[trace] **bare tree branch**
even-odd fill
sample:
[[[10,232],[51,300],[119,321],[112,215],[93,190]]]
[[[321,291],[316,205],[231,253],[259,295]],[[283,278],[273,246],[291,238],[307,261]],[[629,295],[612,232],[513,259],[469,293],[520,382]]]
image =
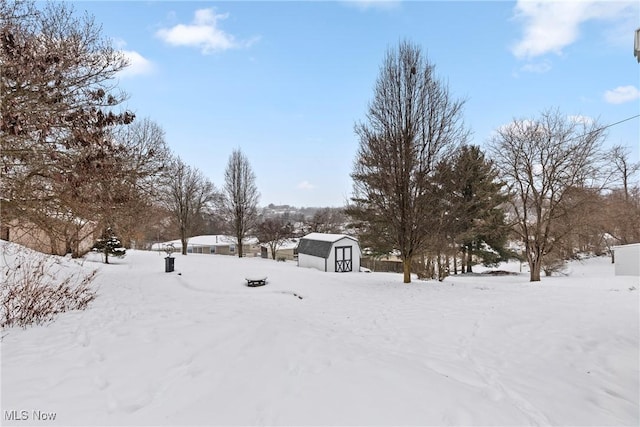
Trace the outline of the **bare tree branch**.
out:
[[[397,50],[388,51],[380,71],[366,118],[368,122],[356,124],[355,131],[361,141],[352,176],[354,183],[352,204],[347,211],[381,244],[399,250],[404,263],[404,281],[408,284],[411,280],[411,259],[426,247],[433,217],[429,197],[432,173],[436,164],[445,152],[466,141],[468,132],[462,121],[463,100],[457,100],[452,97],[446,84],[436,78],[434,65],[423,56],[420,48],[408,42],[401,42]]]

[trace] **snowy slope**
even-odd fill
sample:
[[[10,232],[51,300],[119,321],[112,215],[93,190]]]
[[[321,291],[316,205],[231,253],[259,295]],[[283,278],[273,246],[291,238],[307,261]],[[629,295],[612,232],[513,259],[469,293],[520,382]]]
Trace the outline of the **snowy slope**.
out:
[[[267,259],[206,255],[176,256],[176,273],[164,273],[164,259],[156,253],[127,251],[127,257],[108,266],[86,261],[86,268],[100,267],[98,298],[87,311],[66,313],[47,326],[7,330],[2,345],[2,412],[4,425],[525,425],[639,425],[639,294],[637,277],[615,277],[609,259],[592,259],[571,265],[569,277],[544,278],[542,283],[529,284],[527,274],[497,277],[478,275],[451,277],[444,281],[403,284],[401,275],[386,273],[325,273]],[[267,287],[246,288],[244,277],[268,275]],[[28,421],[7,421],[7,411],[26,411]],[[56,414],[54,421],[34,421],[37,411]]]

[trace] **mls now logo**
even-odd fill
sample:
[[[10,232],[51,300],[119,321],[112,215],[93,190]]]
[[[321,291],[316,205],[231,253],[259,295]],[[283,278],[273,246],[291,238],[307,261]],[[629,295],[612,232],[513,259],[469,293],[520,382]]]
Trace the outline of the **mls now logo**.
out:
[[[44,412],[37,410],[30,412],[26,410],[13,410],[9,411],[4,411],[4,421],[25,421],[29,420],[40,421],[51,421],[55,420],[57,414],[54,412]]]

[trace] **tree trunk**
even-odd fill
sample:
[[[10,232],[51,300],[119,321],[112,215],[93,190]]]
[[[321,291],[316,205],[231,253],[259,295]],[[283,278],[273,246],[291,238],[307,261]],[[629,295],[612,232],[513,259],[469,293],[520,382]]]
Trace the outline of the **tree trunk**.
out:
[[[243,257],[243,251],[242,236],[238,235],[236,236],[237,240],[237,249],[238,257],[241,258]]]
[[[403,272],[404,276],[403,281],[405,283],[411,283],[411,268],[412,258],[410,257],[403,257]]]
[[[435,278],[435,263],[432,257],[430,255],[427,259],[426,266],[426,274],[429,279],[431,279]]]
[[[456,252],[454,251],[452,256],[453,266],[453,271],[454,275],[457,275],[457,259]]]
[[[446,253],[445,254],[445,260],[444,271],[444,275],[443,279],[449,276],[450,272],[450,257],[448,252]]]
[[[182,249],[181,251],[182,255],[187,255],[187,238],[183,235],[181,238]]]
[[[537,282],[541,280],[540,275],[542,263],[541,249],[539,248],[537,244],[534,244],[533,247],[527,247],[527,257],[529,265],[530,271],[530,282]]]
[[[466,272],[466,258],[467,260],[466,253],[466,246],[462,246],[461,251],[462,252],[461,257],[461,274],[467,273]]]
[[[469,244],[467,248],[467,268],[466,272],[468,273],[472,273],[472,244]]]
[[[541,280],[540,275],[541,268],[541,264],[540,260],[537,260],[529,262],[530,270],[530,281],[533,282],[538,282]]]
[[[445,271],[443,264],[442,255],[439,251],[436,258],[437,262],[437,266],[438,272],[437,271],[438,277],[438,281],[442,281],[445,277]]]

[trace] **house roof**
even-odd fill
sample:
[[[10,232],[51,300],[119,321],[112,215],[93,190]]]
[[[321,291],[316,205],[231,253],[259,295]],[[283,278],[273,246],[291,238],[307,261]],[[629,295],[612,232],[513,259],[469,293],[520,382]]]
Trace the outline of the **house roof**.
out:
[[[305,254],[322,258],[328,258],[331,252],[331,249],[334,243],[344,238],[352,240],[357,243],[357,240],[347,235],[337,234],[311,233],[301,239],[298,246],[298,254]]]
[[[294,249],[298,246],[299,240],[294,238],[295,239],[288,239],[284,241],[279,245],[278,246],[278,250],[281,250]],[[265,242],[260,245],[263,247],[268,247],[269,242]]]
[[[237,239],[233,236],[221,235],[202,235],[198,236],[195,236],[188,238],[187,246],[195,246],[199,247],[204,246],[227,246],[236,244]],[[162,249],[165,245],[172,244],[178,249],[182,247],[180,239],[157,244],[158,243],[152,245],[152,249]],[[253,237],[244,238],[244,244],[257,244],[257,239]]]

